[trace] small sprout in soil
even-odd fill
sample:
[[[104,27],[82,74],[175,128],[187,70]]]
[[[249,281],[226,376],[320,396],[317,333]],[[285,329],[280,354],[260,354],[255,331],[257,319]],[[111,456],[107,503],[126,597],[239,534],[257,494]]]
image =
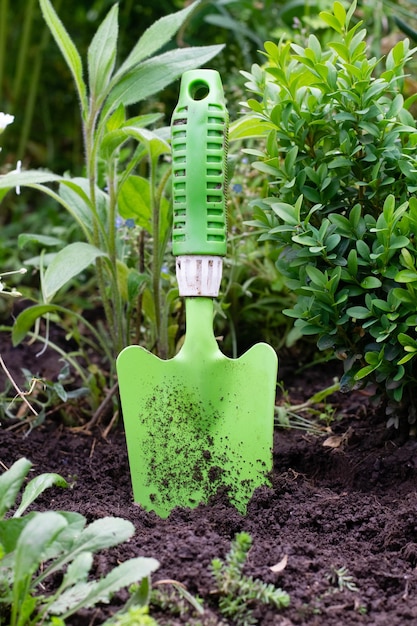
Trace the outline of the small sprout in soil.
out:
[[[113,622],[111,626],[158,626],[158,624],[148,613],[148,609],[147,605],[142,607],[132,607],[125,613],[124,613],[118,617],[117,621]]]
[[[256,603],[270,604],[279,609],[287,607],[290,601],[289,595],[282,590],[252,577],[243,575],[243,570],[252,542],[251,536],[244,531],[235,536],[229,553],[224,561],[217,558],[212,560],[211,567],[217,586],[213,593],[219,596],[219,609],[224,617],[233,619],[236,626],[249,626],[257,623],[252,610]]]
[[[333,384],[317,392],[303,403],[295,405],[291,403],[288,392],[285,388],[282,383],[278,383],[282,393],[283,403],[279,406],[275,406],[275,422],[277,427],[304,430],[313,435],[319,436],[327,433],[331,430],[331,425],[336,419],[335,409],[332,404],[327,402],[327,398],[340,390],[340,385],[338,380],[334,379]]]
[[[340,591],[346,590],[354,592],[358,592],[358,588],[352,577],[349,573],[346,567],[342,567],[338,568],[333,567],[331,572],[327,575],[327,579],[332,586],[336,587]]]

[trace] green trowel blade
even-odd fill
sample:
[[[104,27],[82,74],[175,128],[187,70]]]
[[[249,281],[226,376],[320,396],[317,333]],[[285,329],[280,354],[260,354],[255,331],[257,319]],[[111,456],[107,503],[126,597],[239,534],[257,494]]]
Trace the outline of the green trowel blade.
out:
[[[179,353],[172,359],[164,361],[138,346],[129,346],[119,354],[117,366],[133,490],[134,500],[148,510],[153,510],[161,517],[167,517],[175,507],[194,507],[206,501],[220,489],[226,491],[230,501],[243,514],[255,488],[268,483],[268,474],[272,468],[273,417],[277,370],[277,358],[273,349],[266,344],[257,344],[237,360],[222,355],[212,331],[213,303],[210,298],[186,298],[187,330],[184,343]]]

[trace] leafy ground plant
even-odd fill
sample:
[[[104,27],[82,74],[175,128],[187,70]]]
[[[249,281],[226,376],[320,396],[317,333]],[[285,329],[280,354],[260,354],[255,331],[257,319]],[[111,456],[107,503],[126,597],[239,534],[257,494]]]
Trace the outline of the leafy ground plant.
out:
[[[156,559],[140,557],[131,559],[120,564],[99,580],[92,579],[91,574],[94,553],[130,539],[134,532],[134,526],[126,520],[112,517],[103,518],[87,524],[83,515],[71,512],[24,512],[44,490],[52,485],[67,486],[66,481],[56,474],[42,474],[32,479],[26,486],[22,494],[20,502],[12,515],[20,491],[31,468],[31,463],[26,459],[22,458],[0,476],[0,622],[15,626],[26,626],[38,624],[64,625],[66,619],[81,609],[93,606],[100,602],[108,602],[112,594],[123,588],[136,583],[127,602],[118,614],[109,619],[107,624],[151,624],[146,613],[150,590],[149,577],[158,567]],[[61,577],[56,589],[45,594],[45,587],[58,573]],[[136,622],[126,621],[125,615],[136,614]],[[143,620],[138,619],[139,612]]]
[[[170,152],[168,128],[148,129],[161,118],[160,113],[128,116],[133,107],[159,91],[185,71],[206,64],[223,46],[188,47],[155,54],[168,44],[193,11],[197,2],[159,20],[146,30],[123,62],[116,68],[118,32],[118,4],[113,6],[99,27],[88,48],[87,61],[88,76],[86,81],[81,56],[49,0],[39,0],[45,21],[67,64],[74,81],[79,101],[85,159],[85,176],[69,177],[39,171],[13,172],[0,177],[0,196],[13,186],[30,186],[47,194],[69,213],[78,227],[79,239],[68,244],[40,234],[22,234],[19,241],[22,246],[34,240],[49,254],[41,254],[37,264],[40,269],[41,287],[40,303],[27,309],[17,318],[13,333],[13,342],[18,345],[39,318],[54,315],[60,319],[75,315],[76,325],[86,328],[90,346],[105,359],[112,376],[115,356],[134,339],[138,342],[143,325],[152,326],[148,346],[162,356],[168,356],[168,331],[164,332],[173,296],[169,280],[164,283],[163,268],[164,254],[171,228],[171,205],[168,188],[170,169],[168,163],[160,163]],[[89,323],[82,314],[56,302],[65,289],[91,266],[95,269],[95,303],[104,311],[105,327]],[[126,228],[120,228],[121,223],[135,227],[135,242],[126,239]],[[57,190],[45,183],[59,184]],[[78,339],[83,342],[83,332]]]
[[[289,605],[290,599],[288,594],[280,589],[243,574],[243,569],[253,541],[249,533],[241,532],[236,535],[232,543],[231,548],[224,561],[215,558],[211,563],[212,573],[216,582],[216,592],[219,596],[219,609],[224,617],[232,620],[238,626],[248,626],[258,623],[253,614],[253,606],[257,603],[270,604],[278,609],[282,609]]]
[[[389,423],[398,425],[404,415],[412,423],[416,421],[417,289],[416,250],[417,208],[416,125],[409,109],[415,97],[404,101],[401,90],[405,76],[405,66],[414,53],[406,39],[398,42],[385,59],[385,69],[375,77],[378,59],[369,57],[365,31],[360,22],[352,25],[356,2],[346,12],[341,2],[334,2],[333,12],[321,12],[321,19],[334,30],[334,38],[324,49],[313,34],[304,47],[290,42],[265,43],[265,67],[253,66],[251,73],[245,73],[248,89],[257,96],[247,102],[252,112],[245,123],[258,126],[265,138],[265,149],[249,150],[258,159],[254,166],[269,178],[270,197],[255,202],[255,225],[265,231],[261,238],[273,241],[278,251],[277,267],[297,295],[297,303],[285,312],[295,320],[295,326],[302,335],[316,335],[320,350],[330,350],[345,363],[340,390],[346,391],[359,386],[376,385],[377,396],[388,401]]]

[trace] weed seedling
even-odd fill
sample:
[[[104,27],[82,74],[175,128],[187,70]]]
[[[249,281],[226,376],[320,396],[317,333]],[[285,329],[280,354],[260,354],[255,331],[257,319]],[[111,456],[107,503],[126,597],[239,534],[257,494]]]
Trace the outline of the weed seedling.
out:
[[[342,566],[343,567],[337,568],[333,567],[331,572],[327,575],[327,579],[332,586],[336,587],[340,591],[346,590],[354,592],[358,592],[358,588],[352,577],[349,573],[346,567]]]
[[[256,603],[269,604],[279,609],[287,607],[290,601],[289,595],[282,590],[252,577],[243,575],[243,570],[252,542],[251,536],[244,531],[236,535],[229,552],[224,561],[217,558],[212,560],[211,567],[217,586],[215,592],[219,597],[219,610],[225,618],[233,619],[233,623],[239,626],[248,626],[256,624],[258,620],[254,618],[252,608]]]

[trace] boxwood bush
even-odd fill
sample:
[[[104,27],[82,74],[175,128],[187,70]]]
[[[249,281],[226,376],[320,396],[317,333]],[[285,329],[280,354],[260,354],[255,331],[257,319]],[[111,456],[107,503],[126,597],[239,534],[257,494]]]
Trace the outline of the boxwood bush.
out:
[[[346,11],[341,3],[335,1],[332,12],[322,12],[321,17],[335,34],[325,48],[313,34],[304,46],[289,41],[265,42],[265,66],[254,65],[250,72],[244,72],[251,97],[246,104],[251,109],[245,123],[264,137],[255,150],[247,150],[258,159],[253,165],[268,178],[268,197],[255,201],[253,224],[262,229],[261,238],[273,241],[279,251],[277,266],[297,295],[296,305],[286,311],[301,334],[317,336],[318,348],[331,352],[344,362],[341,390],[371,385],[377,398],[385,401],[390,424],[398,425],[404,415],[411,424],[416,420],[417,336],[417,271],[416,267],[417,191],[417,128],[409,109],[415,98],[403,99],[405,67],[415,53],[406,39],[398,42],[384,59],[371,58],[366,40],[367,34],[361,22],[354,23],[356,2]]]

